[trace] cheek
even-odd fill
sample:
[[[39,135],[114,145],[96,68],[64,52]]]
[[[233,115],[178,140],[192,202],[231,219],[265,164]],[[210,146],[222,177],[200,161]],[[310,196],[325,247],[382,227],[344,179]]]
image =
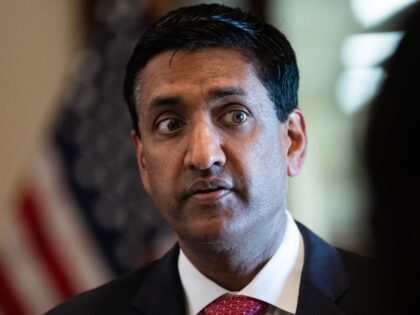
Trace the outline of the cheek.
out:
[[[167,188],[170,184],[170,179],[171,169],[167,163],[160,163],[157,159],[152,159],[149,163],[147,170],[148,175],[151,189],[151,193],[154,194],[161,192],[159,191],[163,191],[166,193]]]
[[[153,168],[152,166],[149,173],[150,191],[150,195],[156,208],[164,218],[167,222],[171,223],[176,208],[177,208],[175,195],[173,187],[176,185],[168,177],[169,172],[165,172],[165,169],[156,165],[155,164]]]
[[[287,174],[287,155],[283,151],[280,142],[275,142],[275,137],[271,137],[271,139],[265,139],[259,143],[251,150],[252,154],[248,153],[248,157],[245,165],[246,171],[249,175],[252,182],[254,193],[265,195],[275,192],[279,193],[279,190],[284,191],[286,186]]]
[[[161,152],[161,150],[148,150],[149,154],[145,155],[146,166],[146,170],[149,180],[150,192],[151,196],[155,201],[158,204],[168,203],[174,199],[175,189],[177,187],[176,182],[178,177],[177,174],[179,167],[177,156],[172,150],[165,150],[165,152]]]

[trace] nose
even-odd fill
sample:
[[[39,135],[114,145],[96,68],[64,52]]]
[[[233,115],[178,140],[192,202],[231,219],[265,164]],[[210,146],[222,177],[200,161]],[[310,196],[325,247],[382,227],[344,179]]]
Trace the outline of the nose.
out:
[[[196,124],[190,132],[188,140],[188,146],[184,161],[185,167],[190,169],[199,170],[204,170],[212,168],[214,166],[223,166],[226,161],[225,153],[222,147],[222,138],[215,127],[209,122],[201,121]]]

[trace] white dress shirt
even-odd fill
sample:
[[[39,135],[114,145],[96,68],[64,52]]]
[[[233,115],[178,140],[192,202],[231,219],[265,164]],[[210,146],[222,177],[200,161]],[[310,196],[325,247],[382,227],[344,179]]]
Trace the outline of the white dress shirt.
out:
[[[286,209],[286,229],[283,240],[273,256],[248,285],[238,292],[232,292],[227,290],[215,283],[204,275],[192,264],[181,250],[178,261],[178,269],[185,295],[188,315],[196,315],[205,307],[210,303],[221,296],[227,294],[236,294],[248,296],[265,302],[269,304],[266,310],[266,314],[280,315],[281,314],[295,314],[297,305],[301,274],[304,260],[304,247],[303,240],[297,227],[290,213]]]

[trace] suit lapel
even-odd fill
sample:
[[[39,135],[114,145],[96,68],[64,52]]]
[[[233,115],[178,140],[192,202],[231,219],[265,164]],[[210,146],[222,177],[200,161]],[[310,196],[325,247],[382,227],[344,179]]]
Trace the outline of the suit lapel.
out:
[[[345,314],[342,310],[328,298],[321,293],[321,291],[314,287],[310,284],[306,282],[301,282],[299,293],[299,299],[296,314],[297,315],[331,314]]]
[[[165,315],[169,314],[178,315],[185,314],[185,305],[183,291],[177,268],[177,263],[179,252],[179,248],[176,244],[169,252],[152,266],[145,279],[139,289],[133,301],[132,305],[143,314],[148,315]]]
[[[339,254],[336,249],[329,245],[300,223],[297,223],[304,241],[305,253],[304,263],[301,280],[297,310],[297,315],[316,314],[343,314],[343,311],[334,302],[350,288],[350,282]]]
[[[350,285],[348,278],[339,254],[336,249],[329,245],[300,223],[297,223],[304,241],[305,253],[304,264],[299,292],[299,297],[296,315],[331,314],[341,314],[345,313],[334,302],[349,289]],[[177,268],[177,261],[179,253],[179,248],[177,244],[160,260],[155,263],[151,268],[133,300],[133,307],[145,315],[161,315],[165,314],[184,315],[186,309],[183,291]]]

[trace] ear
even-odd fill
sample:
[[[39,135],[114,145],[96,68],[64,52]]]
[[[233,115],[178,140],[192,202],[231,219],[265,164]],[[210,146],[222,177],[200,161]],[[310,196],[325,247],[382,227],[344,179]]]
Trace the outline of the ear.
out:
[[[142,182],[144,187],[146,191],[150,194],[150,187],[148,175],[146,168],[146,163],[143,150],[143,145],[142,141],[140,137],[135,131],[136,130],[131,130],[131,138],[135,148],[138,167]]]
[[[302,168],[305,160],[306,155],[307,141],[306,130],[306,126],[303,114],[301,110],[295,109],[289,116],[286,122],[285,122],[287,130],[287,136],[288,140],[287,145],[287,156],[288,160],[287,173],[289,177],[292,177],[298,175]]]

